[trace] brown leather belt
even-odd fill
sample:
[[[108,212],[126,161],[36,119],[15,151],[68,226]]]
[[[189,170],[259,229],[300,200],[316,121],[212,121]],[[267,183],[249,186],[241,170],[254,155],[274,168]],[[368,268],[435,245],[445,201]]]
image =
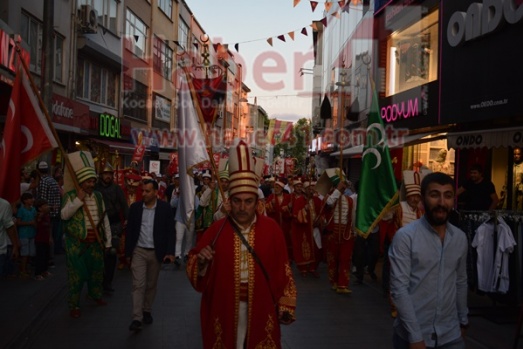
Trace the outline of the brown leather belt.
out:
[[[96,234],[94,229],[87,229],[87,235],[85,239],[81,240],[83,242],[89,243],[93,243],[97,241]]]

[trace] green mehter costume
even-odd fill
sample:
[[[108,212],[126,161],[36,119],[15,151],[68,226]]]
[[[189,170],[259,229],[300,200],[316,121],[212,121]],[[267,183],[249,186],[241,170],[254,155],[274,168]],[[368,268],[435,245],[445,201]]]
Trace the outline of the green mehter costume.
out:
[[[108,219],[105,215],[105,209],[102,195],[94,190],[91,195],[87,194],[83,201],[78,198],[76,189],[67,190],[73,186],[67,181],[64,185],[67,191],[63,198],[61,214],[64,226],[69,293],[68,302],[71,310],[79,309],[80,297],[84,282],[88,287],[88,296],[95,300],[100,300],[102,296],[102,285],[104,265],[104,249],[111,246],[110,237],[111,232]],[[90,153],[84,152],[69,153],[69,158],[76,176],[80,184],[91,178],[96,178],[93,161]],[[97,239],[89,219],[85,213],[84,204],[88,209],[99,234],[102,244]],[[71,181],[71,174],[66,170],[65,179]]]

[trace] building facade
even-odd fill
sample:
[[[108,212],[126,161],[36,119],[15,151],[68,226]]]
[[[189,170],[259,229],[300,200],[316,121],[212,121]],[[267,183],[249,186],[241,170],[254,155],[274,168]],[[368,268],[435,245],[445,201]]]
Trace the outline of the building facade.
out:
[[[147,146],[143,161],[134,165],[147,172],[150,160],[160,161],[162,170],[168,166],[170,155],[177,150],[176,138],[176,101],[181,73],[184,67],[195,76],[201,75],[201,67],[205,65],[201,54],[208,49],[210,65],[219,66],[227,84],[226,96],[220,106],[216,125],[223,139],[239,134],[241,87],[241,68],[234,60],[234,56],[225,45],[202,40],[207,34],[184,1],[166,0],[74,0],[36,2],[27,0],[0,3],[0,30],[2,57],[0,68],[0,126],[4,123],[11,88],[16,74],[15,62],[10,59],[15,56],[15,37],[21,37],[21,47],[30,59],[30,70],[39,88],[42,83],[42,39],[45,24],[53,29],[53,66],[52,103],[48,107],[66,153],[80,148],[92,150],[98,159],[108,161],[122,168],[130,166],[136,146],[140,144]],[[44,21],[44,3],[54,3],[53,21]],[[51,157],[52,164],[62,162],[60,151],[55,151]]]

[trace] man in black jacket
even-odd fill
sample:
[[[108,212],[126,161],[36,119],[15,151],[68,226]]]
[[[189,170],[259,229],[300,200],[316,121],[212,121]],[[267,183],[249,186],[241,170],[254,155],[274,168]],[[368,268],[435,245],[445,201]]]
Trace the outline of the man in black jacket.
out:
[[[107,161],[101,173],[95,189],[101,193],[103,197],[107,215],[111,228],[112,239],[111,242],[112,248],[107,251],[104,256],[104,273],[102,285],[105,294],[113,294],[112,283],[116,266],[117,258],[116,254],[120,247],[119,246],[123,228],[129,210],[123,190],[114,182],[113,175],[114,171],[111,165]]]
[[[175,228],[174,219],[171,207],[167,202],[157,199],[158,183],[153,180],[144,180],[143,185],[143,195],[142,200],[132,204],[129,211],[126,241],[125,245],[126,257],[131,266],[132,278],[133,320],[128,330],[139,331],[143,323],[150,325],[153,321],[151,310],[156,293],[157,283],[162,261],[171,264],[174,260],[175,238]]]

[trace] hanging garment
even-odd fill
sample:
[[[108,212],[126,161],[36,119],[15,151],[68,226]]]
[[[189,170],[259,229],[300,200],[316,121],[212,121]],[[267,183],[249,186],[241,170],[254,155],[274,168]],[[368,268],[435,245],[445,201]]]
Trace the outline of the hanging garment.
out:
[[[478,257],[477,261],[478,281],[478,289],[487,292],[493,292],[506,293],[509,288],[509,254],[513,252],[514,247],[516,243],[510,228],[501,217],[497,217],[497,227],[494,220],[489,220],[478,227],[474,238],[471,245],[477,250]]]

